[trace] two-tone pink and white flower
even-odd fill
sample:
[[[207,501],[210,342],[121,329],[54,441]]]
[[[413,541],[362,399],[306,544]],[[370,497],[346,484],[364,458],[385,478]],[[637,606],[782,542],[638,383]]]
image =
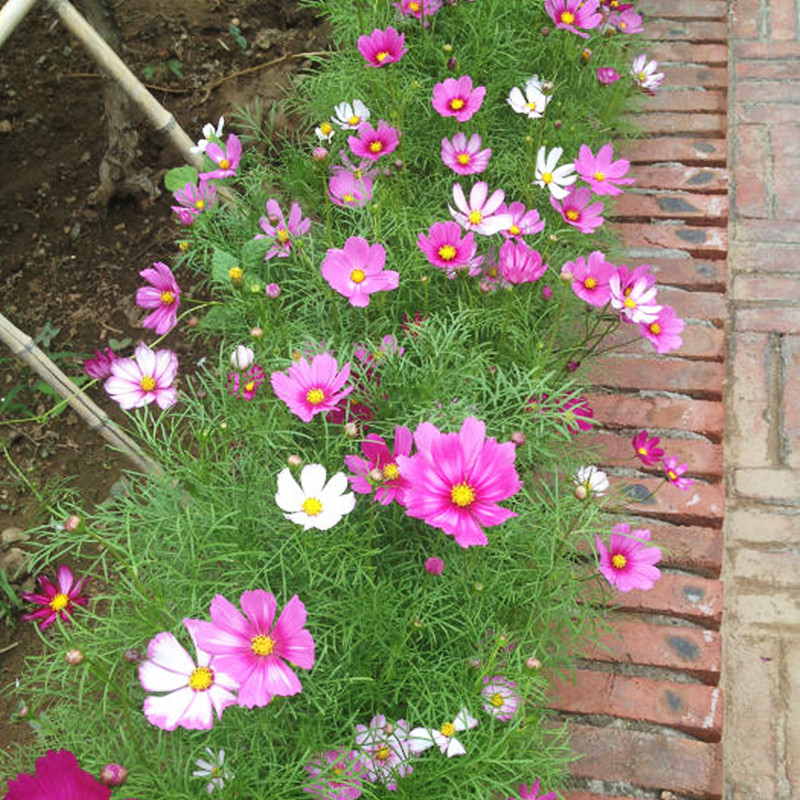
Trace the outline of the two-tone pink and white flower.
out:
[[[340,749],[330,750],[313,758],[304,768],[314,782],[302,787],[303,791],[323,800],[356,800],[362,795],[361,786],[365,771],[357,751]]]
[[[443,117],[455,117],[459,123],[467,121],[480,109],[486,93],[486,86],[478,86],[473,88],[473,82],[470,76],[466,75],[457,79],[453,78],[448,78],[441,82],[434,85],[431,103],[435,110]]]
[[[483,172],[488,165],[491,154],[491,148],[481,149],[482,140],[479,134],[472,134],[468,141],[465,133],[459,132],[453,136],[452,140],[442,139],[441,146],[441,157],[444,164],[459,175],[477,174]]]
[[[641,54],[634,58],[630,71],[637,85],[645,92],[652,95],[660,86],[664,78],[664,73],[655,71],[658,69],[658,62],[655,60],[648,61],[646,54]]]
[[[119,358],[111,366],[111,376],[105,381],[104,388],[112,398],[125,410],[141,407],[154,402],[163,410],[177,403],[177,391],[172,385],[177,374],[178,366],[177,354],[169,350],[154,351],[144,343],[140,343],[135,350],[133,358]]]
[[[152,313],[146,316],[142,321],[143,327],[153,329],[160,336],[170,331],[177,323],[177,313],[180,302],[181,291],[170,268],[162,262],[155,262],[152,268],[146,268],[139,273],[151,286],[139,288],[136,293],[136,304],[143,308],[153,309]]]
[[[321,268],[321,274],[334,290],[348,299],[353,307],[367,307],[370,303],[370,295],[376,292],[395,290],[399,284],[399,272],[385,269],[386,251],[380,243],[371,244],[362,237],[349,237],[346,241],[343,249],[334,248],[328,249]]]
[[[397,791],[397,779],[408,776],[414,771],[410,762],[413,755],[408,745],[409,727],[405,719],[398,719],[393,723],[389,723],[383,713],[371,718],[369,725],[355,725],[355,742],[361,755],[361,760],[366,772],[366,779],[370,782],[384,785],[388,791]]]
[[[620,312],[621,317],[625,322],[648,324],[655,322],[662,307],[656,302],[657,286],[647,277],[638,277],[624,286],[618,270],[609,278],[610,300],[611,306]]]
[[[489,714],[502,722],[506,722],[512,718],[522,703],[522,697],[516,688],[517,684],[502,676],[497,675],[492,677],[487,676],[483,678],[484,687],[481,691],[483,709]]]
[[[505,198],[505,192],[501,189],[497,189],[489,196],[487,183],[482,181],[475,184],[470,191],[469,201],[466,197],[460,183],[455,184],[453,188],[453,198],[456,208],[448,206],[451,216],[465,230],[487,236],[492,235],[510,227],[512,222],[511,215],[507,213],[500,213],[499,209]]]

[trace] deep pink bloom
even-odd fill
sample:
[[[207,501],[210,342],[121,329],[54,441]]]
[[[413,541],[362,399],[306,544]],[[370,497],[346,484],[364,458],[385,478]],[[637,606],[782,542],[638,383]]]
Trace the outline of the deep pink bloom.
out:
[[[528,787],[522,783],[520,786],[518,797],[508,798],[508,800],[557,800],[557,796],[555,792],[549,792],[541,796],[538,794],[540,787],[540,782],[538,778],[530,787]]]
[[[430,575],[439,576],[444,572],[445,564],[441,558],[434,556],[427,558],[424,564],[425,569]]]
[[[236,371],[229,372],[227,375],[228,383],[228,391],[230,395],[241,397],[244,401],[249,401],[254,397],[260,386],[264,383],[265,377],[264,371],[258,364],[254,364],[250,369],[243,373]]]
[[[342,388],[350,375],[350,364],[346,363],[340,371],[336,359],[328,353],[323,353],[314,357],[310,364],[305,358],[301,358],[289,367],[288,374],[278,371],[272,373],[270,379],[275,394],[286,403],[290,411],[301,418],[304,422],[308,422],[317,414],[330,411],[351,392],[353,387]]]
[[[665,479],[677,488],[686,491],[694,483],[693,479],[682,477],[688,470],[688,463],[678,463],[677,457],[671,456],[667,456],[664,460],[663,465],[665,473]]]
[[[38,593],[21,592],[21,596],[25,600],[43,607],[36,611],[22,616],[22,620],[41,620],[39,624],[40,630],[44,630],[54,622],[58,617],[65,622],[69,621],[75,606],[85,606],[89,600],[84,596],[80,596],[86,581],[86,576],[76,582],[72,572],[66,565],[60,565],[57,571],[57,587],[48,578],[42,575],[38,579],[42,592]]]
[[[593,198],[591,191],[585,187],[578,188],[570,186],[566,197],[560,202],[551,194],[550,199],[551,206],[561,214],[565,222],[576,228],[582,233],[591,234],[605,222],[602,216],[604,205],[600,201],[592,202]]]
[[[355,474],[349,477],[350,485],[354,492],[361,494],[371,494],[374,487],[370,479],[370,473],[375,470],[382,471],[383,477],[375,492],[375,501],[387,506],[394,500],[403,505],[403,494],[407,482],[400,472],[397,462],[397,456],[409,456],[412,448],[412,432],[406,427],[396,425],[393,448],[390,452],[384,439],[376,434],[368,434],[360,447],[365,458],[349,455],[343,457],[347,468]]]
[[[174,192],[174,199],[180,204],[171,209],[180,215],[187,210],[193,218],[217,203],[217,199],[215,186],[200,179],[198,184],[187,183],[184,188]]]
[[[613,160],[613,146],[610,142],[601,147],[596,157],[586,144],[582,144],[579,150],[579,157],[574,161],[575,167],[581,179],[588,183],[596,195],[616,195],[621,194],[623,190],[618,186],[635,183],[635,179],[623,177],[628,173],[630,166],[629,160],[623,159]]]
[[[507,240],[500,248],[498,259],[498,269],[501,276],[510,283],[515,284],[533,282],[541,278],[548,268],[547,264],[543,263],[541,255],[538,251],[530,248],[522,241]]]
[[[136,302],[141,308],[156,309],[142,320],[143,327],[153,329],[160,337],[170,331],[177,323],[177,313],[180,302],[180,295],[181,291],[169,267],[161,262],[155,262],[152,268],[143,269],[139,274],[152,286],[139,288],[136,294]]]
[[[504,202],[498,209],[498,213],[510,215],[512,220],[511,225],[505,230],[500,231],[501,235],[505,238],[517,237],[536,234],[542,231],[545,226],[544,220],[541,220],[539,213],[536,209],[527,210],[523,203],[517,201],[509,204],[507,207]]]
[[[346,207],[362,207],[372,199],[373,182],[372,178],[365,175],[357,177],[351,172],[345,169],[340,169],[332,174],[328,183],[328,196],[335,205]]]
[[[84,370],[88,376],[97,379],[105,379],[111,375],[111,368],[114,362],[119,358],[115,352],[110,347],[102,351],[96,349],[94,358],[88,359],[83,362]]]
[[[431,16],[437,12],[441,6],[440,0],[400,0],[402,1],[393,3],[394,7],[398,9],[404,16],[411,16],[419,20],[423,16]],[[426,27],[429,23],[425,19],[424,23]]]
[[[627,285],[623,285],[624,276],[618,270],[609,278],[610,302],[612,307],[620,312],[622,320],[626,322],[648,324],[655,322],[662,307],[656,301],[657,287],[649,275],[644,275],[633,277],[628,275]]]
[[[568,30],[584,38],[588,38],[588,34],[584,31],[597,27],[602,22],[602,15],[598,10],[599,0],[545,0],[545,10],[558,28]]]
[[[444,138],[441,143],[441,157],[444,164],[458,174],[465,175],[481,173],[486,169],[491,155],[491,149],[487,148],[481,151],[482,140],[479,134],[474,134],[467,140],[465,133],[457,132],[451,140]]]
[[[593,251],[586,260],[582,255],[573,262],[566,262],[562,268],[562,277],[571,281],[571,286],[576,295],[586,302],[596,307],[604,307],[610,300],[610,279],[616,272],[615,266],[606,260],[604,254],[600,251]]]
[[[640,324],[639,329],[641,334],[653,343],[656,351],[662,354],[680,348],[683,342],[680,334],[684,330],[685,324],[683,320],[677,317],[675,310],[669,306],[662,306],[655,321],[648,324]]]
[[[445,269],[450,277],[454,277],[457,271],[466,268],[470,275],[478,274],[484,257],[476,255],[476,246],[473,232],[466,233],[461,239],[462,228],[455,221],[435,222],[429,229],[427,237],[421,232],[418,236],[418,245],[430,263],[437,268]]]
[[[178,361],[176,354],[168,349],[154,351],[145,344],[141,342],[135,349],[134,358],[121,358],[116,360],[111,367],[112,374],[105,382],[104,387],[110,396],[125,410],[141,407],[155,401],[162,410],[168,408],[177,402],[177,390],[171,385],[177,375]]]
[[[651,547],[642,543],[650,540],[651,532],[647,529],[635,530],[631,532],[629,523],[621,523],[613,527],[609,548],[605,547],[599,536],[595,536],[599,557],[599,570],[612,586],[624,593],[636,589],[647,590],[651,589],[660,576],[660,571],[655,565],[663,557],[659,547]]]
[[[204,153],[217,165],[217,169],[199,174],[199,180],[218,179],[223,179],[236,176],[242,153],[241,142],[235,134],[230,134],[224,148],[216,142],[209,142]]]
[[[328,751],[320,755],[304,766],[311,778],[318,779],[313,783],[303,787],[302,790],[314,796],[326,800],[357,800],[361,795],[361,781],[364,777],[364,768],[359,759],[359,753],[354,750],[348,751],[341,749]]]
[[[385,270],[386,251],[380,243],[372,244],[362,237],[349,237],[346,241],[343,249],[333,248],[328,250],[321,268],[322,276],[335,291],[347,298],[353,307],[367,307],[370,303],[370,295],[375,292],[395,290],[399,284],[399,272],[392,270]]]
[[[398,456],[397,463],[407,482],[404,498],[407,514],[454,536],[457,543],[464,548],[474,545],[485,545],[489,542],[482,528],[501,524],[517,514],[497,504],[516,494],[522,485],[514,466],[516,449],[512,442],[499,443],[492,437],[486,438],[486,424],[474,417],[468,417],[458,433],[441,433],[432,423],[424,422],[417,427],[414,438],[418,451],[413,457]]]
[[[501,213],[499,209],[505,198],[504,190],[497,189],[489,196],[488,191],[488,184],[481,180],[471,188],[468,202],[460,183],[455,184],[452,191],[455,207],[448,206],[451,215],[465,230],[488,236],[510,227],[512,223],[511,215],[507,213]]]
[[[614,83],[619,80],[620,80],[621,76],[613,67],[600,67],[597,71],[597,76],[598,82],[602,85],[609,85]]]
[[[273,282],[268,284],[265,288],[265,295],[270,299],[277,299],[281,294],[281,290],[280,286],[276,283]]]
[[[348,144],[354,155],[374,161],[383,156],[394,152],[399,143],[400,132],[391,126],[384,120],[379,120],[377,129],[373,128],[368,122],[363,123],[357,130],[359,136],[348,136]]]
[[[646,466],[652,466],[660,461],[664,454],[664,450],[658,447],[661,438],[655,437],[649,438],[647,430],[642,430],[632,438],[632,446],[636,457]]]
[[[263,258],[265,262],[276,256],[281,257],[289,257],[294,238],[304,235],[310,230],[311,220],[302,216],[302,210],[299,204],[295,202],[292,203],[288,221],[285,220],[283,212],[279,204],[273,197],[266,201],[266,209],[267,215],[260,218],[259,224],[265,234],[255,234],[254,239],[270,238],[273,242]]]
[[[382,67],[398,61],[408,51],[404,46],[404,34],[399,33],[396,29],[390,26],[386,30],[374,29],[370,35],[363,35],[358,38],[358,50],[367,62],[367,67]]]
[[[570,433],[575,435],[592,429],[593,425],[590,421],[594,416],[592,408],[589,406],[588,401],[584,396],[573,396],[563,401],[557,406],[556,411],[562,414],[564,420]]]
[[[552,288],[548,285],[547,285],[542,288],[542,297],[545,301],[549,301],[552,297],[553,292]]]
[[[290,696],[302,691],[301,683],[286,662],[307,670],[312,668],[314,663],[314,640],[305,626],[307,613],[304,605],[295,594],[286,605],[275,623],[276,599],[272,593],[260,589],[243,592],[240,597],[241,612],[223,596],[218,594],[213,598],[210,609],[211,622],[196,621],[197,628],[196,639],[199,647],[214,655],[214,666],[239,681],[238,704],[247,708],[267,705],[274,696]]]
[[[460,122],[468,121],[480,108],[486,93],[486,86],[478,86],[473,89],[473,83],[470,76],[466,75],[457,79],[448,78],[433,87],[432,104],[435,110],[443,117],[454,117]]]

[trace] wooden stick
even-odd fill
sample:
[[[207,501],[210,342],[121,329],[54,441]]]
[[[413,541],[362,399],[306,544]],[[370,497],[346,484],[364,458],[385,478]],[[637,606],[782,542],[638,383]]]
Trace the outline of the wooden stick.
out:
[[[8,0],[0,10],[0,48],[4,43],[13,31],[35,4],[38,0]]]

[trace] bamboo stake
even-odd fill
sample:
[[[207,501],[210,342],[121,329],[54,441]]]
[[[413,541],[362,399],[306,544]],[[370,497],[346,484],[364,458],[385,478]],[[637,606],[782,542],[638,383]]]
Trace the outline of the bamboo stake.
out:
[[[21,360],[32,369],[64,398],[70,406],[88,425],[91,430],[96,431],[112,446],[129,458],[141,472],[158,475],[162,473],[162,469],[157,463],[144,454],[137,444],[126,434],[54,364],[32,339],[17,328],[4,316],[0,313],[0,340]]]
[[[4,44],[13,31],[35,4],[38,0],[8,0],[0,10],[0,48]]]

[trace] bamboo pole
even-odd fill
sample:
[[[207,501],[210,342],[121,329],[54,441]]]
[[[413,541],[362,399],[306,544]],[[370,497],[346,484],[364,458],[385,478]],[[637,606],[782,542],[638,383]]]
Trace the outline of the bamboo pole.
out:
[[[4,44],[13,31],[35,4],[38,0],[8,0],[0,10],[0,48]]]
[[[10,350],[16,356],[32,369],[67,401],[70,406],[88,425],[91,430],[96,431],[113,447],[121,452],[134,463],[140,471],[150,474],[162,474],[162,469],[158,464],[143,453],[139,446],[110,419],[107,414],[82,392],[52,361],[35,343],[32,339],[17,328],[4,316],[0,313],[0,339]]]

